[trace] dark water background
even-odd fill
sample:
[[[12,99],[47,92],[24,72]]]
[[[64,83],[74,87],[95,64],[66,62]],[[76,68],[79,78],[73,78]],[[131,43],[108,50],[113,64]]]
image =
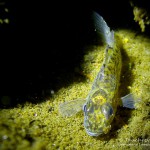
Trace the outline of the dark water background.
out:
[[[51,90],[56,91],[62,87],[66,86],[81,77],[75,70],[76,67],[80,68],[80,64],[82,61],[84,54],[84,46],[90,44],[94,43],[96,37],[90,17],[93,10],[101,14],[110,27],[115,30],[122,27],[127,28],[131,28],[136,30],[140,30],[138,25],[134,22],[132,8],[128,1],[121,1],[120,3],[113,1],[108,1],[93,1],[90,3],[72,2],[74,1],[66,2],[43,2],[43,1],[32,3],[27,1],[19,3],[15,1],[11,2],[7,0],[4,6],[0,6],[0,17],[8,17],[10,21],[9,25],[5,24],[0,25],[0,54],[0,77],[1,95],[0,106],[6,108],[11,106],[15,106],[19,103],[23,103],[28,100],[34,103],[40,102],[51,95]],[[6,6],[9,10],[9,14],[3,11]],[[5,100],[9,102],[4,103]]]

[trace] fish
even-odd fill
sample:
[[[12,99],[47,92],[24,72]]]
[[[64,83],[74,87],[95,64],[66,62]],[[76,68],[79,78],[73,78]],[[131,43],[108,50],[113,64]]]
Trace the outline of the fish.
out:
[[[93,17],[95,31],[100,35],[103,42],[106,43],[105,53],[103,62],[101,68],[100,66],[100,70],[94,80],[91,88],[86,98],[84,99],[77,99],[68,101],[63,103],[59,105],[59,111],[62,116],[66,117],[70,117],[74,115],[80,111],[83,110],[84,116],[84,127],[88,135],[93,136],[97,136],[101,135],[106,134],[111,130],[111,125],[116,113],[117,109],[117,108],[120,104],[120,100],[121,102],[123,107],[124,107],[132,109],[136,108],[136,104],[140,101],[135,98],[135,94],[131,93],[123,97],[119,98],[119,92],[120,80],[122,65],[122,60],[121,53],[120,49],[116,46],[116,43],[113,30],[111,30],[105,21],[102,16],[100,16],[97,12],[93,12],[92,19]]]

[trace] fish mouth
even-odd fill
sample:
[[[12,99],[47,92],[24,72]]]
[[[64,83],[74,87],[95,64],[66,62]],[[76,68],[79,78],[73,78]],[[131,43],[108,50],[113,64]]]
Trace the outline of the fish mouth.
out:
[[[96,132],[92,132],[87,129],[86,130],[87,134],[91,136],[98,136],[104,133],[103,132],[103,131]]]

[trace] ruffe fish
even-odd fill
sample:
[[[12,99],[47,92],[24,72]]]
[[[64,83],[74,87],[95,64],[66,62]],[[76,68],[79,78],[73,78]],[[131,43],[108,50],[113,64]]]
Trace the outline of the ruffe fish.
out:
[[[102,134],[105,134],[109,132],[111,128],[111,124],[113,120],[119,104],[119,95],[118,95],[120,80],[122,64],[121,54],[120,49],[116,46],[115,42],[114,33],[113,29],[112,32],[104,20],[98,13],[94,12],[93,13],[93,18],[96,32],[101,36],[103,40],[106,44],[105,55],[102,65],[94,81],[90,91],[86,98],[87,99],[78,99],[66,102],[63,103],[59,105],[59,110],[62,115],[68,117],[73,115],[83,109],[84,115],[84,126],[87,133],[91,136],[98,136]],[[131,108],[136,108],[135,104],[139,102],[139,101],[135,99],[133,94],[129,94],[121,98],[121,100],[123,107]]]

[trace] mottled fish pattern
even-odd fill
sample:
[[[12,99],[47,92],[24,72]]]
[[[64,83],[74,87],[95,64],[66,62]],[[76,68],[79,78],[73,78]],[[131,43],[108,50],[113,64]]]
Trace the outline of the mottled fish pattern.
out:
[[[111,124],[114,118],[117,107],[119,103],[119,99],[118,96],[120,80],[122,64],[121,53],[119,47],[118,47],[114,37],[114,31],[110,31],[110,29],[107,24],[104,20],[98,13],[94,12],[93,13],[93,19],[95,27],[95,31],[100,35],[102,40],[106,45],[104,60],[100,69],[94,81],[91,89],[89,93],[86,98],[87,99],[78,99],[70,101],[64,103],[59,105],[59,110],[62,115],[67,117],[71,116],[75,114],[82,109],[83,109],[84,115],[84,126],[88,135],[93,136],[99,136],[99,135],[108,133],[111,128]],[[135,108],[135,104],[136,102],[133,96],[133,94],[128,94],[128,95],[121,98],[123,106],[124,107],[131,108]]]

